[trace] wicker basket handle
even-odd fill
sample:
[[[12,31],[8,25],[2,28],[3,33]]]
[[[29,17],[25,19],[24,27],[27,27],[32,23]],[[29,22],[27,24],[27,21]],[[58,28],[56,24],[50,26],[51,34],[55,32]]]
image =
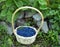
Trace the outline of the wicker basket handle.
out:
[[[25,8],[30,9],[37,11],[41,16],[42,18],[41,24],[37,31],[39,32],[43,24],[44,20],[44,18],[41,12],[37,9],[33,7],[27,6],[22,7],[19,8],[13,13],[12,18],[12,27],[14,32],[14,17],[17,12],[22,9],[27,9]]]

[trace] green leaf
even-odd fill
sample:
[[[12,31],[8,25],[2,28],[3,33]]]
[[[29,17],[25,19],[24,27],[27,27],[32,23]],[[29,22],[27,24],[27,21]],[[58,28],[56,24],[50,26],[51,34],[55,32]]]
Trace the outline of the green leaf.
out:
[[[13,3],[13,1],[12,0],[8,0],[4,3],[6,3],[6,7],[11,7]]]
[[[46,0],[38,0],[39,4],[42,5],[47,5],[47,4]]]
[[[12,41],[9,37],[8,42],[8,44],[11,45],[14,43]]]
[[[26,0],[28,1],[24,0],[20,0],[22,1],[24,6],[28,6],[33,4],[31,3],[34,1],[30,2],[32,0]],[[29,3],[28,4],[28,2],[29,2]]]
[[[0,16],[6,16],[7,10],[8,9],[5,9],[1,11],[1,15]]]
[[[0,19],[4,20],[6,20],[7,13],[6,15],[7,11],[7,9],[5,9],[1,11],[0,15]],[[2,19],[2,18],[3,18],[4,19]]]
[[[58,6],[58,9],[60,9],[60,3]]]
[[[58,4],[54,3],[49,6],[52,8],[58,8]]]
[[[35,0],[33,4],[31,5],[34,7],[38,9],[38,3],[37,2],[39,1]]]
[[[4,1],[7,1],[5,0],[0,0],[0,3]]]
[[[7,17],[6,21],[10,23],[11,23],[12,17],[12,13],[9,9],[7,13]]]
[[[49,8],[48,7],[44,5],[41,5],[40,8],[41,10],[45,10]]]
[[[2,5],[2,9],[5,9],[6,7],[6,5]]]
[[[43,11],[43,14],[45,18],[48,17],[52,18],[54,14],[55,15],[56,15],[60,12],[59,11],[51,9],[46,9],[48,10]]]
[[[54,15],[56,15],[58,12],[59,11],[51,10],[50,10],[49,14]]]
[[[23,6],[23,2],[19,0],[20,1],[13,0],[16,6],[19,7]]]
[[[25,23],[25,26],[30,26],[30,23]]]

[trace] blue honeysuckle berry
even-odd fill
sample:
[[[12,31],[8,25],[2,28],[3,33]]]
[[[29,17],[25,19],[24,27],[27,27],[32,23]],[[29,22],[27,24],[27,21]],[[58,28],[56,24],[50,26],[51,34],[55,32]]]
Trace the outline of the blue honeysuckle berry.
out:
[[[36,34],[35,30],[31,28],[27,27],[23,27],[22,29],[17,29],[17,34],[24,37],[30,37]]]

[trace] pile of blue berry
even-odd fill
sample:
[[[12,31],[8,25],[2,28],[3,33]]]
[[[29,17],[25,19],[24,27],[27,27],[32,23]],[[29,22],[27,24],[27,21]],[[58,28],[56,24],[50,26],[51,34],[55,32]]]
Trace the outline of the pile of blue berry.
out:
[[[20,29],[17,29],[17,34],[24,37],[30,37],[36,34],[35,30],[29,27],[24,27]]]

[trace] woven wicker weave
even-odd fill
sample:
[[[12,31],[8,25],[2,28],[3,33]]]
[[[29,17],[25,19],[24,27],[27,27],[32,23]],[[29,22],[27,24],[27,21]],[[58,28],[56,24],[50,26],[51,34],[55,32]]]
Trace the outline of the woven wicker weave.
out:
[[[27,6],[22,7],[19,8],[13,13],[12,18],[12,25],[13,31],[16,37],[17,41],[23,44],[31,44],[35,41],[36,37],[42,26],[44,21],[44,18],[41,12],[37,9],[33,7]],[[35,30],[36,32],[36,34],[34,36],[30,37],[24,37],[17,34],[17,29],[21,27],[21,26],[19,26],[15,29],[14,28],[14,17],[16,13],[20,10],[22,9],[30,9],[34,10],[38,12],[42,18],[42,21],[40,26],[37,31],[36,28],[29,26],[22,26],[23,27],[29,27]]]

